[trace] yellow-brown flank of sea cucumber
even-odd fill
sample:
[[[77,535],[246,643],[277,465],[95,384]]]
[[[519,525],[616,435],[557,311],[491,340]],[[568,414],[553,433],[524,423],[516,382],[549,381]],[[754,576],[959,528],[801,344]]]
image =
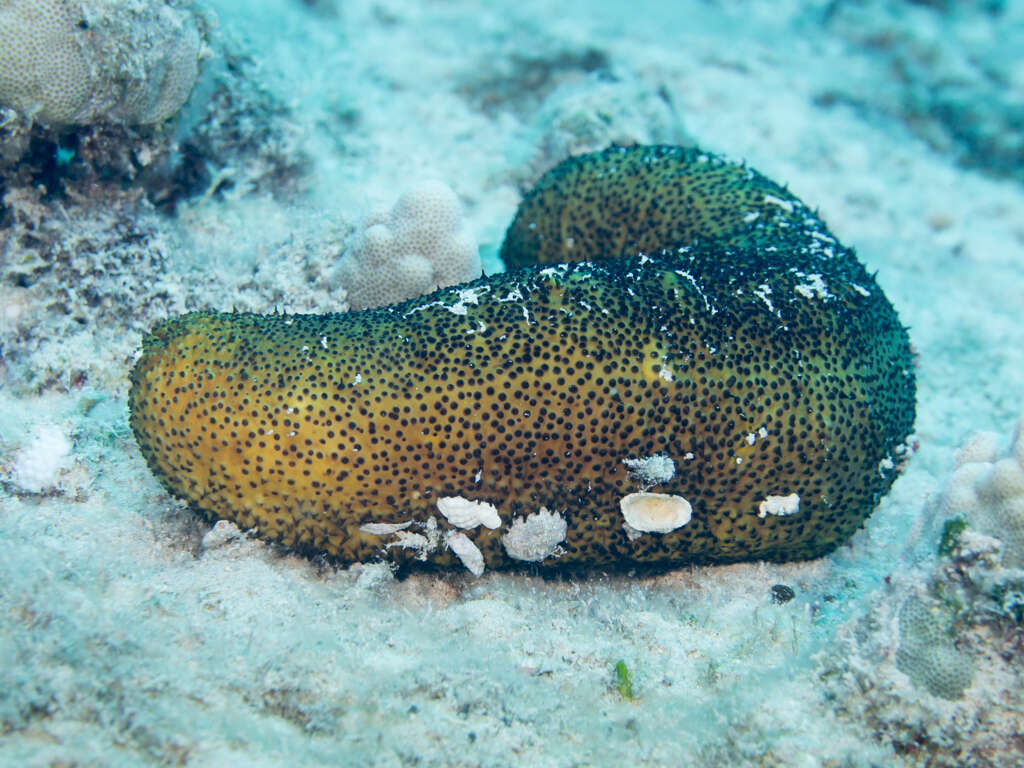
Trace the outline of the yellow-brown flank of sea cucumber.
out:
[[[484,501],[497,508],[502,525],[463,530],[492,569],[516,563],[501,542],[513,521],[546,509],[566,519],[566,538],[542,566],[664,565],[815,557],[831,551],[857,529],[892,483],[902,444],[913,424],[914,380],[906,332],[872,277],[799,200],[749,169],[694,150],[645,147],[613,150],[569,161],[550,172],[524,200],[502,251],[513,266],[533,255],[543,261],[390,307],[338,315],[271,315],[201,312],[166,321],[149,333],[132,376],[131,423],[142,453],[163,485],[211,519],[225,518],[296,550],[354,562],[383,556],[403,563],[421,555],[442,566],[458,562],[443,542],[426,551],[397,545],[401,537],[359,530],[372,523],[411,524],[404,532],[427,536],[433,518],[441,534],[455,530],[436,507],[444,496]],[[693,506],[690,522],[670,532],[637,534],[624,527],[620,499],[643,490],[683,497]],[[637,477],[623,460],[668,456],[676,465],[672,478],[652,484]],[[764,500],[797,493],[800,509],[792,514],[762,514]]]

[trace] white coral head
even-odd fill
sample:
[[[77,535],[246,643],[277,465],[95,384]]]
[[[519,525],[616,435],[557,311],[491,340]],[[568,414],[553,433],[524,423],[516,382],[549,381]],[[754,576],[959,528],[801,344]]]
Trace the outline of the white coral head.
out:
[[[394,230],[399,231],[414,229],[427,239],[436,239],[452,233],[459,227],[461,208],[457,195],[447,184],[439,180],[427,180],[415,183],[400,196],[390,215],[391,225]]]
[[[436,289],[464,283],[481,276],[481,263],[475,240],[463,227],[461,208],[457,195],[449,186],[439,181],[425,181],[414,185],[405,192],[385,216],[371,215],[362,223],[362,231],[343,255],[335,277],[345,290],[350,307],[354,309],[382,306],[423,295]]]

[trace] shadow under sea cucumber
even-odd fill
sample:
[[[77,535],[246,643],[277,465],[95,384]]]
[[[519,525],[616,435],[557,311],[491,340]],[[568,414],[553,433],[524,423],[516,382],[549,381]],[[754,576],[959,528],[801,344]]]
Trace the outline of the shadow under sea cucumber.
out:
[[[694,149],[671,147],[618,147],[566,161],[544,176],[522,202],[501,249],[510,270],[396,305],[344,314],[281,315],[199,312],[162,322],[146,338],[131,379],[131,424],[141,451],[160,483],[211,519],[225,518],[296,550],[352,562],[378,558],[465,566],[475,573],[528,561],[551,567],[678,564],[814,558],[835,549],[859,527],[892,483],[914,418],[915,382],[907,333],[875,281],[811,210],[789,192],[743,165]]]

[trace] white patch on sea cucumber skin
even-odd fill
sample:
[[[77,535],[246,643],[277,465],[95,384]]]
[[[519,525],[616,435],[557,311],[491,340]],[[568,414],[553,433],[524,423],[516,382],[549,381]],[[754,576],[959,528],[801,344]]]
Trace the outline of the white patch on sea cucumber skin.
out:
[[[770,204],[776,205],[784,210],[788,213],[792,213],[794,209],[793,203],[789,201],[781,199],[772,195],[766,193],[764,196],[764,202]]]
[[[485,293],[490,290],[488,286],[478,286],[474,288],[465,288],[457,289],[458,302],[446,308],[455,315],[466,315],[468,311],[467,304],[475,305],[479,304],[480,297],[476,291],[481,291]]]
[[[768,436],[767,430],[763,425],[755,432],[749,433],[745,438],[746,443],[751,446],[755,445],[757,439],[762,439]]]
[[[486,502],[470,500],[459,496],[457,497],[442,497],[437,500],[436,506],[445,518],[453,525],[460,528],[471,529],[481,524],[490,529],[498,528],[502,523],[496,507]]]
[[[688,280],[693,286],[696,291],[703,296],[703,292],[700,285],[694,276],[687,271],[678,269],[673,271],[674,273]],[[707,301],[705,298],[705,303],[707,306]]]
[[[777,516],[788,516],[794,514],[799,510],[800,500],[799,494],[794,493],[785,496],[777,495],[767,495],[764,501],[760,502],[758,516],[763,519],[769,514]]]
[[[870,291],[855,283],[851,283],[850,286],[851,288],[863,296],[867,297],[871,295]]]
[[[675,475],[675,462],[665,454],[657,454],[649,457],[623,459],[622,463],[627,467],[629,474],[643,485],[643,491],[653,486],[670,481]]]
[[[688,523],[691,519],[692,507],[686,499],[680,496],[664,494],[642,492],[627,495],[620,500],[620,506],[625,522],[626,533],[631,540],[646,532],[653,533],[668,533]]]
[[[659,378],[660,378],[668,382],[674,382],[674,376],[672,372],[668,367],[663,365],[659,372]]]
[[[891,470],[895,467],[895,463],[890,456],[887,456],[880,461],[878,469],[880,476],[885,477],[885,473]]]
[[[683,459],[686,461],[690,461],[694,460],[695,456],[692,452],[688,452],[684,455]]]
[[[322,347],[326,350],[328,349],[327,337],[323,336],[320,341]]]
[[[362,383],[362,378],[361,373],[357,373],[351,383],[353,385],[357,385]]]
[[[758,219],[760,215],[760,211],[753,211],[748,213],[743,216],[743,221],[748,224],[752,223]]]
[[[445,534],[445,543],[456,555],[467,569],[476,577],[481,576],[485,569],[483,555],[479,549],[464,533],[452,531]]]
[[[405,529],[412,525],[412,520],[402,523],[368,523],[359,527],[359,531],[373,535],[389,535]]]
[[[757,287],[760,289],[752,292],[764,301],[768,307],[770,311],[774,313],[775,309],[772,302],[768,297],[771,293],[771,288],[769,284],[765,283]]]
[[[819,298],[831,298],[832,296],[823,280],[821,274],[814,274],[808,275],[797,272],[798,276],[806,278],[809,282],[795,286],[794,289],[800,295],[808,299]]]
[[[565,538],[567,531],[567,523],[561,515],[549,511],[542,506],[538,512],[529,515],[525,518],[515,518],[507,533],[502,536],[502,542],[509,557],[518,560],[529,562],[539,562],[551,556],[559,556],[563,550],[558,546]]]

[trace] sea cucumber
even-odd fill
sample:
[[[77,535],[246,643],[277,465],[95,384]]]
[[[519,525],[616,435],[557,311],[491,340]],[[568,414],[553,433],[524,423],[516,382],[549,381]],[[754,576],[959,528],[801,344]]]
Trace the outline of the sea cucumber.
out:
[[[198,312],[165,321],[148,333],[132,375],[131,424],[143,455],[161,484],[212,520],[224,518],[302,553],[325,553],[343,563],[384,557],[403,564],[418,559],[441,565],[499,568],[526,561],[541,567],[631,566],[813,558],[833,550],[858,528],[893,482],[914,417],[915,382],[908,335],[875,280],[812,211],[786,190],[747,167],[695,149],[632,146],[571,159],[546,174],[521,204],[501,250],[510,270],[392,306],[344,314],[296,315]],[[625,523],[623,499],[635,517],[644,498],[657,499],[641,531]],[[503,542],[517,522],[544,540],[509,548]],[[678,513],[686,504],[691,514],[658,522],[659,509]],[[791,500],[776,514],[778,498]]]

